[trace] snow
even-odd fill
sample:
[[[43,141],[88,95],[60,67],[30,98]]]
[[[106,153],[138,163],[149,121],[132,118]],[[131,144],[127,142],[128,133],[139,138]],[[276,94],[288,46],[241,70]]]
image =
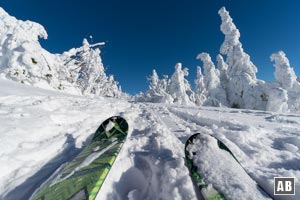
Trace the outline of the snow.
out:
[[[225,7],[222,7],[218,12],[221,18],[220,30],[224,35],[224,40],[219,50],[220,54],[217,55],[217,68],[208,53],[201,53],[196,57],[203,62],[204,76],[202,73],[201,68],[197,67],[197,77],[194,90],[192,90],[190,84],[185,78],[188,74],[181,69],[182,64],[176,64],[175,71],[170,80],[166,75],[163,80],[159,80],[157,73],[152,75],[152,81],[147,94],[140,94],[135,97],[136,101],[143,101],[157,103],[163,103],[187,105],[210,106],[218,107],[223,106],[234,108],[238,108],[262,110],[285,113],[287,112],[296,113],[300,113],[300,83],[284,52],[280,51],[271,55],[270,58],[274,63],[276,81],[270,83],[257,79],[256,74],[258,70],[251,60],[249,55],[244,51],[242,43],[240,41],[240,33]],[[154,83],[155,77],[157,83]]]
[[[217,58],[218,66],[217,70],[208,53],[202,53],[198,56],[203,62],[204,76],[198,66],[195,92],[187,80],[188,69],[177,63],[173,74],[170,78],[165,75],[161,80],[154,69],[150,79],[149,92],[135,96],[135,102],[125,100],[128,96],[123,93],[112,75],[106,75],[99,48],[105,43],[89,44],[88,40],[84,38],[82,47],[74,48],[61,54],[51,54],[40,46],[38,38],[48,38],[44,27],[34,22],[17,20],[0,8],[0,147],[0,199],[9,200],[28,199],[37,188],[59,168],[72,159],[88,144],[97,128],[106,118],[117,115],[124,117],[129,122],[129,135],[99,194],[97,199],[128,199],[133,200],[146,199],[197,199],[200,195],[194,187],[184,160],[184,144],[191,135],[200,132],[207,143],[209,151],[204,151],[203,145],[195,146],[195,150],[201,152],[195,159],[198,164],[202,164],[207,179],[213,182],[224,194],[233,199],[240,199],[249,194],[248,199],[261,199],[260,191],[255,187],[254,180],[272,195],[274,177],[296,177],[296,188],[300,188],[300,115],[295,113],[300,113],[300,84],[285,54],[281,51],[270,56],[274,62],[276,82],[268,83],[256,78],[257,69],[243,49],[240,40],[240,33],[225,7],[218,10],[221,18],[221,30],[224,34],[225,38]],[[250,177],[226,154],[218,152],[214,139],[209,139],[208,134],[214,135],[228,146],[239,161]],[[280,200],[300,199],[300,190],[296,189],[296,196],[277,196],[272,198]],[[223,106],[239,108],[245,109],[231,109]],[[217,107],[199,107],[203,105]],[[93,159],[93,154],[86,162]]]
[[[203,135],[199,134],[193,142],[193,145],[188,145],[187,149],[191,155],[196,154],[193,158],[193,161],[198,168],[202,173],[202,177],[210,183],[214,185],[214,188],[217,188],[224,196],[229,198],[233,200],[248,199],[271,199],[265,197],[261,192],[257,190],[257,186],[255,182],[251,179],[243,169],[229,153],[219,148],[216,139],[212,137],[207,134]]]
[[[171,78],[169,86],[169,92],[173,98],[175,103],[186,105],[193,105],[193,101],[191,101],[191,97],[193,96],[193,92],[191,90],[190,86],[188,82],[185,78],[185,76],[188,76],[188,69],[186,68],[182,69],[182,65],[181,63],[177,63],[175,66],[175,70]]]
[[[271,194],[273,194],[273,177],[282,176],[291,176],[296,178],[296,188],[300,187],[300,139],[300,115],[294,114],[284,114],[262,111],[221,108],[128,102],[124,100],[103,97],[91,98],[71,95],[40,89],[10,81],[0,79],[0,119],[1,123],[0,136],[0,162],[5,164],[0,165],[0,198],[10,200],[27,199],[37,187],[64,163],[74,158],[88,143],[100,123],[110,116],[119,115],[123,116],[129,122],[129,135],[99,194],[97,199],[197,199],[199,194],[194,188],[184,161],[184,143],[193,133],[212,134],[221,140],[229,147],[248,173]],[[209,164],[217,161],[214,167],[223,166],[235,173],[239,173],[238,166],[224,159],[205,159],[198,157]],[[244,191],[251,191],[258,195],[259,191],[253,188],[253,183],[248,177],[246,181],[239,181],[239,187],[231,190],[240,188]],[[206,177],[216,177],[217,184],[222,184],[224,173],[221,169]],[[296,190],[296,196],[277,197],[274,199],[300,199],[300,190]],[[230,186],[232,186],[237,178],[228,179]],[[214,152],[213,143],[210,149]]]
[[[270,56],[271,61],[274,61],[275,63],[274,65],[275,69],[276,69],[274,74],[277,81],[283,89],[289,89],[293,87],[297,82],[297,78],[293,68],[291,68],[289,61],[283,51],[279,51],[278,53],[275,53]]]
[[[204,80],[205,87],[207,90],[207,96],[209,97],[204,104],[204,105],[211,106],[218,106],[225,105],[225,107],[228,103],[227,102],[225,91],[220,82],[220,70],[216,69],[214,64],[211,59],[210,55],[207,53],[202,53],[197,56],[197,59],[201,59],[204,64],[204,67],[203,65],[205,75]]]
[[[7,13],[0,7],[0,76],[12,80],[29,85],[50,90],[54,90],[76,95],[80,94],[86,96],[102,96],[119,97],[123,96],[121,90],[118,86],[118,82],[114,80],[113,76],[107,76],[100,55],[100,48],[104,43],[89,44],[87,40],[83,38],[83,46],[78,48],[74,48],[62,54],[53,54],[42,48],[39,42],[39,38],[47,39],[47,33],[43,26],[35,22],[18,20]]]
[[[201,68],[199,65],[197,68],[197,79],[195,81],[195,101],[196,105],[200,105],[199,106],[203,105],[203,104],[207,98],[206,95],[206,89],[204,83],[204,77],[202,73]]]

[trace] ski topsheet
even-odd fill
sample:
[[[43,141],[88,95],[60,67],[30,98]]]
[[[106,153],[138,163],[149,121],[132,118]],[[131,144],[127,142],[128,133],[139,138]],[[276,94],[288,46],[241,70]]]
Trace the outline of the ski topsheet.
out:
[[[125,140],[128,132],[128,123],[122,117],[116,116],[108,119],[103,122],[96,131],[90,144],[84,148],[84,150],[72,161],[56,173],[57,175],[46,183],[32,196],[31,200],[94,200],[102,185]]]
[[[229,149],[221,141],[210,135],[197,133],[191,136],[186,142],[185,147],[186,164],[189,169],[191,177],[196,187],[198,188],[203,199],[208,200],[230,200],[251,199],[255,200],[264,199],[271,199],[257,184],[246,172],[242,167]]]

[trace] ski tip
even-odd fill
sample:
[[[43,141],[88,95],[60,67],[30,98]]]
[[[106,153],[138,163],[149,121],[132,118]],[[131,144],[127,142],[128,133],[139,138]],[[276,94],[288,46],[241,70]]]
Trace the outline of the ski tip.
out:
[[[128,133],[128,129],[129,127],[127,121],[122,117],[118,116],[114,116],[107,119],[100,125],[95,134],[93,139],[102,138],[107,137],[105,138],[110,138],[115,136],[118,137],[126,137]]]

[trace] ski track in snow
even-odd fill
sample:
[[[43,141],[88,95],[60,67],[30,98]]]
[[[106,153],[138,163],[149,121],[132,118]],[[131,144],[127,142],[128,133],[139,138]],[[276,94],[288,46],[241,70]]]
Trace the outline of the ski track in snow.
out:
[[[0,162],[5,164],[0,164],[0,199],[15,200],[28,199],[33,191],[57,169],[64,163],[73,159],[88,143],[97,127],[107,118],[117,114],[122,116],[129,122],[129,132],[128,137],[96,199],[129,199],[133,200],[146,199],[182,199],[187,200],[199,197],[189,176],[189,172],[184,162],[184,144],[188,137],[197,132],[212,134],[224,142],[231,150],[248,173],[271,194],[273,193],[273,176],[292,176],[296,178],[296,188],[300,188],[300,115],[292,114],[282,114],[260,111],[205,107],[192,107],[158,104],[135,103],[109,98],[101,98],[93,99],[63,94],[29,87],[6,81],[0,80],[0,119],[1,123],[0,138]],[[295,200],[300,198],[300,189],[296,190]],[[292,199],[291,196],[285,197],[278,197],[274,199]]]

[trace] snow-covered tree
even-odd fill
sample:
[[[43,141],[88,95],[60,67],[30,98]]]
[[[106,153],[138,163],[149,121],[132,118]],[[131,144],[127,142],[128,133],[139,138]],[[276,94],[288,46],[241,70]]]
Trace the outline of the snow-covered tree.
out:
[[[150,87],[149,85],[150,89],[156,89],[158,86],[159,82],[159,78],[157,73],[155,69],[152,71],[152,76],[149,78],[150,82]]]
[[[202,74],[201,68],[199,65],[197,68],[197,79],[195,81],[195,101],[196,105],[202,105],[205,101],[207,99],[206,94],[206,89],[204,85],[204,76]]]
[[[220,73],[218,69],[216,69],[214,64],[211,59],[210,55],[207,53],[202,53],[197,56],[197,59],[199,59],[203,62],[204,66],[203,65],[205,77],[204,78],[204,84],[207,91],[207,99],[205,103],[205,105],[216,106],[227,105],[226,95],[225,91],[221,85],[220,80]]]
[[[249,55],[245,53],[239,40],[240,36],[240,33],[229,14],[229,12],[223,7],[219,10],[219,14],[221,17],[222,22],[221,26],[221,30],[225,36],[225,40],[221,46],[220,51],[221,54],[226,55],[226,63],[228,66],[228,72],[229,80],[227,90],[227,98],[231,107],[241,108],[256,109],[265,109],[266,99],[261,97],[266,95],[263,90],[264,81],[257,80],[256,75],[257,69],[255,65],[251,62]]]
[[[218,64],[217,64],[219,72],[220,72],[220,82],[223,88],[226,90],[229,79],[228,72],[228,66],[225,62],[223,58],[219,53],[217,56],[217,60]]]
[[[69,72],[69,76],[68,80],[72,83],[76,85],[80,90],[83,95],[92,95],[101,96],[116,97],[120,97],[121,91],[118,85],[113,76],[107,77],[100,55],[101,52],[99,47],[105,44],[102,43],[89,44],[86,38],[85,40],[84,38],[82,47],[76,49],[72,49],[69,51],[64,53],[64,57],[65,63]]]
[[[194,103],[196,99],[195,98],[195,94],[193,90],[192,91],[191,86],[188,80],[184,79],[184,84],[186,93],[189,98],[190,101]],[[184,76],[188,76],[189,75],[188,68],[184,68],[183,70],[184,74]]]
[[[160,88],[167,93],[168,93],[168,88],[170,84],[170,80],[168,76],[169,75],[163,75],[163,77],[159,82]]]
[[[52,54],[42,48],[38,40],[40,38],[47,39],[47,33],[43,26],[34,22],[17,20],[16,18],[9,15],[0,7],[0,76],[26,84],[38,87],[54,90],[58,90],[74,94],[111,96],[111,94],[116,94],[122,91],[116,92],[117,82],[106,76],[100,55],[100,51],[97,47],[104,44],[100,43],[91,45],[85,39],[81,48],[73,49],[63,54]],[[113,90],[108,92],[108,88]]]
[[[7,78],[26,84],[49,89],[63,89],[62,84],[63,80],[59,80],[59,75],[60,63],[56,60],[56,56],[43,49],[37,40],[40,38],[47,39],[47,33],[44,28],[44,27],[39,24],[29,21],[18,20],[7,13],[0,7],[0,73]]]
[[[287,101],[288,109],[292,112],[300,112],[300,84],[297,80],[297,77],[295,73],[293,68],[291,67],[288,59],[283,51],[279,51],[278,53],[275,53],[270,56],[271,61],[274,61],[275,73],[274,73],[278,86],[277,90],[283,90],[283,92],[286,97],[284,100]],[[276,99],[280,99],[281,98],[274,95],[273,94],[275,100],[272,101],[279,101]]]
[[[297,81],[297,77],[295,73],[293,68],[291,67],[288,59],[283,51],[279,51],[278,53],[275,53],[270,56],[271,61],[274,61],[275,72],[274,74],[277,81],[280,85],[283,88],[288,90],[292,88]]]
[[[110,75],[107,82],[105,83],[103,91],[104,91],[103,94],[108,97],[115,97],[120,98],[122,96],[121,87],[122,86],[118,86],[118,82],[114,80],[114,76],[112,75]]]
[[[182,70],[182,65],[181,63],[177,63],[175,66],[175,72],[173,73],[169,87],[169,92],[170,94],[173,98],[175,103],[186,105],[193,105],[193,103],[190,98],[192,95],[193,94],[188,94],[188,91],[191,91],[190,88],[187,83],[189,82],[184,77],[188,75],[187,70],[187,69]]]
[[[151,77],[147,78],[150,82],[149,89],[147,93],[146,92],[146,97],[144,97],[144,101],[147,101],[157,103],[172,103],[173,101],[173,99],[170,94],[167,93],[168,84],[169,84],[168,78],[166,75],[161,81],[155,69],[154,71],[153,69]],[[141,95],[139,95],[138,99],[141,100],[143,99]]]
[[[266,106],[266,110],[268,111],[279,112],[283,113],[289,111],[288,98],[288,92],[280,87],[272,86],[272,84],[265,84],[268,86],[266,92],[267,90],[268,97],[268,101]]]
[[[233,21],[225,7],[223,7],[219,10],[219,14],[221,17],[222,22],[221,26],[221,30],[225,36],[225,39],[221,46],[220,51],[220,53],[226,55],[227,57],[227,63],[229,67],[229,72],[230,76],[235,75],[245,75],[250,76],[247,78],[251,79],[256,80],[256,75],[257,69],[255,65],[251,62],[250,57],[249,55],[244,52],[241,42],[239,41],[240,35],[240,33],[233,22]]]

